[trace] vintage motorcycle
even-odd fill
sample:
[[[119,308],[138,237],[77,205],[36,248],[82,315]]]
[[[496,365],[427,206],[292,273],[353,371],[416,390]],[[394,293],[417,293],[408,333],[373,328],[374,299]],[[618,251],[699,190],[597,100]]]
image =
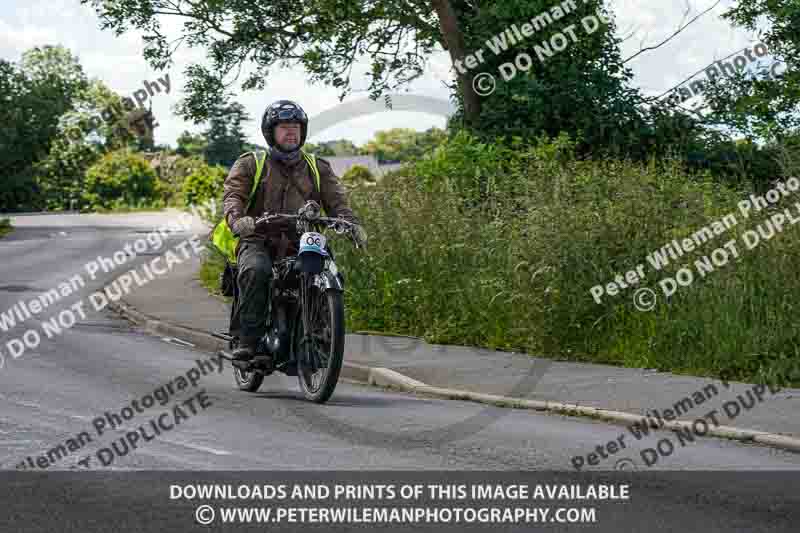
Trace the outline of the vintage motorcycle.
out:
[[[266,376],[277,370],[291,376],[297,376],[301,389],[308,400],[322,404],[331,397],[337,384],[342,365],[345,339],[344,279],[335,262],[334,255],[325,235],[312,229],[332,229],[337,235],[348,235],[359,248],[355,225],[343,219],[320,216],[320,205],[310,200],[294,215],[277,214],[260,217],[255,221],[257,226],[278,221],[295,221],[300,240],[298,254],[276,261],[273,266],[272,296],[267,313],[267,332],[258,345],[255,357],[249,361],[233,360],[230,353],[219,354],[233,362],[235,380],[241,390],[256,392]],[[231,313],[238,303],[239,294],[235,269],[227,276],[234,301]],[[228,342],[231,350],[236,348],[238,339],[228,334],[215,334]]]

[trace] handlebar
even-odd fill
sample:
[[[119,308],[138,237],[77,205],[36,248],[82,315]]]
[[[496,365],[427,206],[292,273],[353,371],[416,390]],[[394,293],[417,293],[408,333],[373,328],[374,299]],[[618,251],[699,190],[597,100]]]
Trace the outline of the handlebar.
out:
[[[325,217],[319,216],[320,208],[316,202],[310,201],[294,215],[290,214],[267,214],[254,220],[256,226],[282,220],[287,221],[296,221],[299,230],[304,231],[310,226],[324,226],[332,229],[338,234],[342,234],[352,231],[356,225],[350,221],[340,218]]]
[[[256,225],[268,224],[280,220],[293,220],[311,225],[322,225],[333,228],[337,234],[341,234],[353,228],[356,225],[344,219],[327,217],[319,217],[311,219],[301,215],[276,214],[272,215],[267,215],[260,217],[255,220]]]
[[[310,201],[294,215],[290,214],[267,214],[254,220],[256,226],[267,224],[281,220],[288,221],[295,221],[297,225],[297,230],[302,233],[308,231],[308,227],[319,226],[323,226],[327,228],[332,228],[338,235],[348,233],[355,243],[357,247],[361,247],[359,244],[360,237],[356,235],[357,224],[341,218],[324,217],[319,216],[320,208],[318,204],[314,201]]]

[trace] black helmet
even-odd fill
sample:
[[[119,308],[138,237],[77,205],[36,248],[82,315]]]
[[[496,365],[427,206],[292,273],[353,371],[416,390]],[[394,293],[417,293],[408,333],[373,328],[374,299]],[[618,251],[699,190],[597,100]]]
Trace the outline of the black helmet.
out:
[[[270,147],[275,147],[274,128],[278,123],[297,122],[301,124],[301,136],[299,146],[302,147],[306,140],[308,128],[308,117],[302,108],[294,102],[289,100],[280,100],[273,103],[267,107],[263,115],[261,128],[263,136]]]

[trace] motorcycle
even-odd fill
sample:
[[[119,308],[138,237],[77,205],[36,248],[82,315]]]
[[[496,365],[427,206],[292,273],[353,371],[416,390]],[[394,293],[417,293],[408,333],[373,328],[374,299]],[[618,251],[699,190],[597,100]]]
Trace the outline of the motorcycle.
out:
[[[335,262],[334,254],[325,235],[312,229],[331,229],[338,235],[348,235],[358,248],[360,244],[356,236],[356,225],[343,219],[320,216],[320,205],[310,200],[299,210],[297,215],[269,214],[255,220],[257,226],[279,221],[294,221],[300,238],[298,254],[273,263],[272,296],[267,313],[267,332],[258,344],[255,357],[250,361],[234,360],[228,352],[219,354],[232,362],[236,383],[242,391],[257,392],[265,377],[276,371],[297,377],[304,396],[311,401],[324,404],[331,396],[337,384],[342,365],[345,339],[344,279]],[[215,335],[228,341],[231,351],[236,348],[239,339],[227,334]],[[233,284],[234,310],[238,299],[235,270],[229,281]]]

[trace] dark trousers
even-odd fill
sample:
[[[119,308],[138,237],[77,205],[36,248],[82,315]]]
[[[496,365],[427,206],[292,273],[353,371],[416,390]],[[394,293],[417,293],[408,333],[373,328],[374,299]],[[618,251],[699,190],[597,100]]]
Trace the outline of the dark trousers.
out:
[[[239,337],[241,344],[255,344],[266,334],[267,313],[271,293],[272,271],[272,259],[269,249],[263,242],[243,242],[240,246],[237,258],[238,270],[237,280],[238,290],[235,297],[230,330],[231,334]]]

